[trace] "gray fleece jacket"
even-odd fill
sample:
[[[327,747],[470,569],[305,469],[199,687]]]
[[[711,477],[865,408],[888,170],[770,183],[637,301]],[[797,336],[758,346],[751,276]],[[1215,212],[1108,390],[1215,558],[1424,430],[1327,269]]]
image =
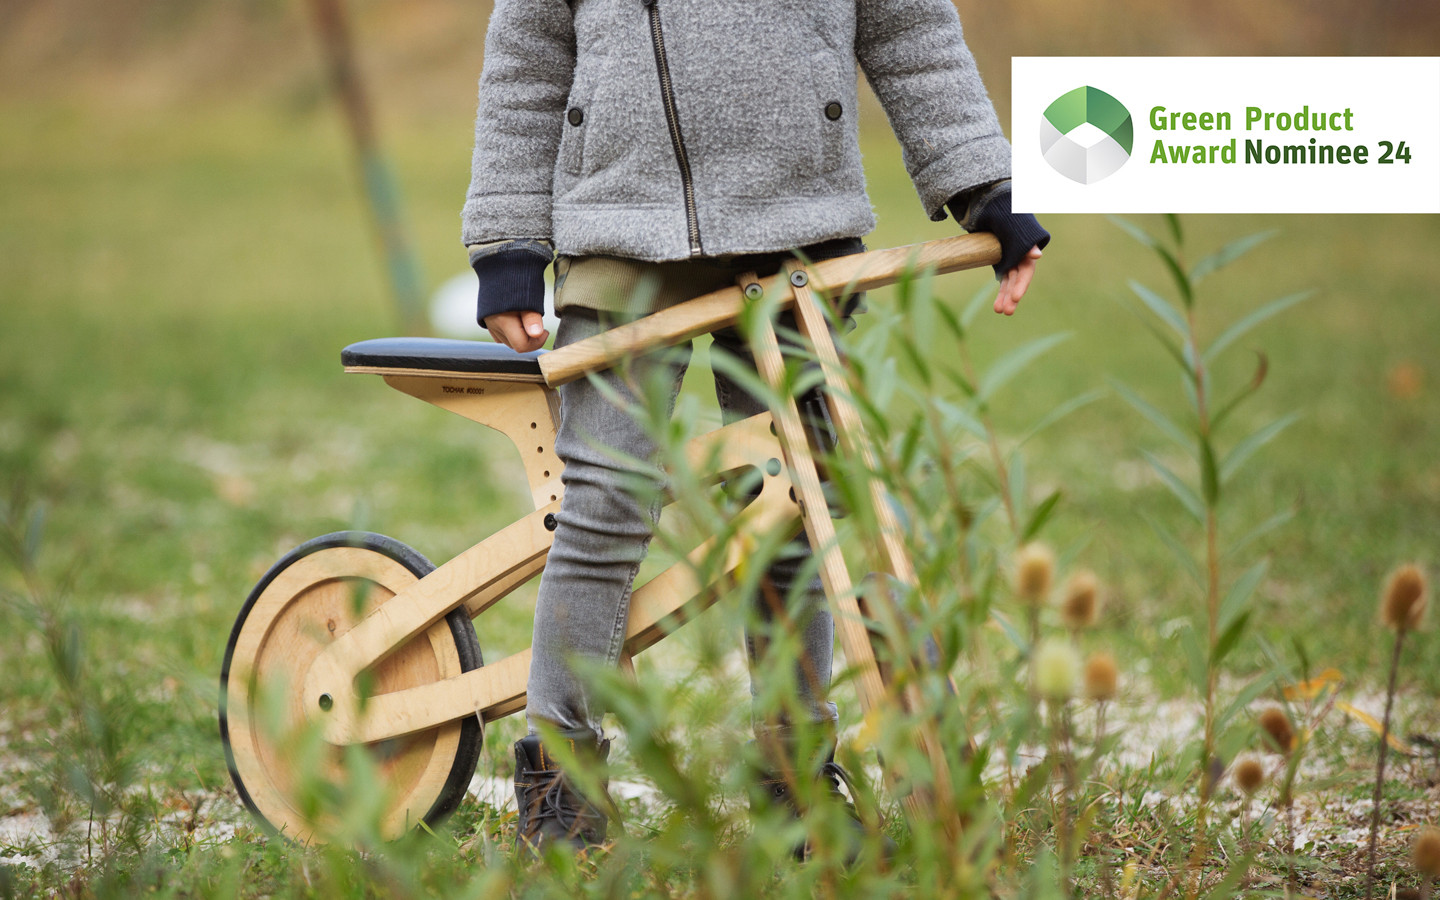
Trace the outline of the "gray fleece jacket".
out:
[[[884,106],[927,215],[941,220],[946,201],[962,191],[1009,176],[1010,150],[962,35],[961,23],[950,0],[572,0],[496,0],[486,39],[470,185],[462,217],[466,245],[520,238],[551,240],[560,255],[604,254],[653,261],[781,250],[870,232],[875,220],[865,189],[857,133],[857,62]]]

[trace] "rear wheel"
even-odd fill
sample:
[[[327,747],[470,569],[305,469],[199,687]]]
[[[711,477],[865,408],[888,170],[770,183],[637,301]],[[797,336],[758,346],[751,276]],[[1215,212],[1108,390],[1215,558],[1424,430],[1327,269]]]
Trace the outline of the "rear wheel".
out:
[[[220,728],[231,776],[243,802],[266,828],[298,841],[318,840],[334,823],[326,820],[323,784],[346,786],[345,748],[321,743],[318,757],[304,753],[306,727],[315,707],[300,696],[306,673],[317,654],[379,606],[435,568],[415,550],[386,536],[362,532],[343,532],[316,538],[294,549],[271,568],[251,592],[232,629],[221,675]],[[464,795],[474,771],[482,743],[482,725],[474,715],[426,731],[365,746],[385,795],[379,828],[386,839],[397,838],[419,823],[435,824],[453,812]],[[389,693],[451,677],[484,665],[472,624],[461,607],[413,638],[369,671],[367,690],[373,695]]]

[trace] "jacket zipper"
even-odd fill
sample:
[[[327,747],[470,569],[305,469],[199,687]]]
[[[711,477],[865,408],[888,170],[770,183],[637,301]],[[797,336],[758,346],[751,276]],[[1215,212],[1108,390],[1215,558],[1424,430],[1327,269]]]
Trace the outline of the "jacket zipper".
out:
[[[672,83],[662,34],[657,0],[643,0],[648,12],[653,51],[656,60],[662,98],[670,137],[680,171],[685,200],[690,256],[699,256],[703,255],[696,206],[693,179],[678,119]]]

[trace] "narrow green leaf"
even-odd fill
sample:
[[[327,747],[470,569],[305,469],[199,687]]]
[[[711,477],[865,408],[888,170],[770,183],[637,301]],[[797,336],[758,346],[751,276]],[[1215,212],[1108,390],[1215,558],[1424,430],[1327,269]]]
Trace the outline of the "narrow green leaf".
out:
[[[1157,245],[1154,249],[1155,253],[1160,256],[1172,278],[1185,308],[1189,310],[1193,305],[1193,286],[1188,276],[1176,257],[1163,247]]]
[[[960,372],[947,367],[943,367],[942,372],[950,382],[957,386],[967,398],[973,398],[976,393],[976,387]]]
[[[45,529],[46,519],[46,506],[42,503],[37,503],[31,510],[26,526],[23,542],[23,558],[21,562],[22,568],[27,568],[34,565],[39,555]]]
[[[966,337],[966,328],[954,311],[942,304],[936,304],[936,311],[950,333],[959,341],[964,341]]]
[[[1259,676],[1242,690],[1223,711],[1217,719],[1215,727],[1217,731],[1223,730],[1226,725],[1236,714],[1245,709],[1256,699],[1273,685],[1276,679],[1275,673],[1269,672]]]
[[[1006,354],[996,361],[980,379],[976,399],[981,403],[985,402],[1029,364],[1059,344],[1069,339],[1071,333],[1060,333],[1039,338],[1022,345]]]
[[[926,355],[918,348],[914,342],[907,337],[902,337],[898,342],[902,355],[927,388],[931,386],[930,367],[926,359]]]
[[[959,427],[981,439],[988,439],[988,433],[983,423],[968,411],[950,402],[933,397],[930,402],[941,415],[942,419],[948,423]]]
[[[1140,515],[1147,523],[1169,550],[1183,569],[1189,573],[1199,587],[1204,587],[1204,579],[1198,564],[1190,550],[1171,532],[1152,516],[1142,511]]]
[[[1109,381],[1116,392],[1138,412],[1168,437],[1184,448],[1189,449],[1193,439],[1163,413],[1144,399],[1127,385],[1111,377]]]
[[[1291,413],[1257,430],[1234,447],[1226,457],[1220,468],[1221,479],[1228,481],[1244,462],[1259,449],[1300,418],[1298,413]]]
[[[967,330],[972,326],[974,320],[980,311],[993,304],[993,298],[998,290],[998,285],[990,282],[984,282],[976,291],[967,303],[960,317],[960,325]]]
[[[1181,386],[1192,411],[1199,417],[1199,402],[1194,381],[1192,377],[1182,377],[1181,382]],[[1187,374],[1194,371],[1188,368],[1189,364],[1187,361]]]
[[[1176,342],[1156,325],[1152,317],[1147,315],[1138,305],[1122,297],[1118,302],[1122,303],[1160,343],[1182,369],[1188,372],[1191,368],[1181,350],[1180,345]]]
[[[1211,655],[1211,666],[1218,666],[1233,649],[1242,635],[1250,615],[1249,611],[1240,613],[1229,626],[1225,628],[1218,639]]]
[[[1258,391],[1265,381],[1268,370],[1268,358],[1262,351],[1255,351],[1257,358],[1257,369],[1250,381],[1212,415],[1211,422],[1212,432],[1219,429],[1221,425],[1238,406],[1243,401]]]
[[[1263,634],[1257,634],[1256,640],[1263,653],[1270,662],[1272,669],[1271,678],[1282,678],[1288,682],[1296,681],[1293,668],[1280,655],[1277,649],[1264,638]]]
[[[1190,487],[1186,484],[1156,456],[1148,451],[1142,451],[1142,454],[1159,476],[1163,482],[1197,520],[1203,523],[1205,519],[1204,507],[1199,498]]]
[[[1228,243],[1215,252],[1201,259],[1191,270],[1192,282],[1198,284],[1201,280],[1237,260],[1256,247],[1278,234],[1278,230],[1270,230],[1239,238]]]
[[[1189,328],[1182,312],[1152,290],[1141,283],[1132,279],[1128,281],[1129,287],[1145,304],[1155,315],[1167,323],[1185,343],[1189,343]]]
[[[1266,320],[1312,296],[1314,291],[1308,290],[1288,295],[1261,306],[1227,328],[1203,353],[1204,360],[1209,363],[1228,347],[1247,332]]]
[[[1059,405],[1023,434],[1017,441],[1017,448],[1022,446],[1037,434],[1072,412],[1101,398],[1107,393],[1102,389],[1097,388],[1077,396]]]
[[[1039,533],[1051,517],[1062,496],[1062,491],[1056,490],[1037,506],[1023,530],[1020,540],[1022,544],[1032,541]]]
[[[1135,240],[1148,248],[1156,248],[1156,242],[1154,238],[1138,226],[1125,219],[1115,216],[1107,216],[1109,220],[1128,234]]]
[[[1284,510],[1268,519],[1248,532],[1225,549],[1223,555],[1227,557],[1232,555],[1248,545],[1260,537],[1284,524],[1294,518],[1295,514],[1294,510]]]
[[[1212,446],[1208,438],[1202,437],[1199,442],[1199,454],[1201,478],[1202,495],[1207,506],[1212,508],[1217,504],[1220,493],[1220,479],[1218,475],[1216,462]]]
[[[1009,487],[1011,507],[1014,513],[1016,526],[1025,519],[1027,507],[1026,475],[1024,464],[1024,457],[1018,453],[1012,453],[1007,462],[1008,466],[1006,473]]]
[[[1016,649],[1022,652],[1028,651],[1028,643],[1013,626],[1006,617],[997,610],[992,609],[991,617],[998,625],[1003,633]]]
[[[1207,654],[1201,644],[1201,637],[1195,628],[1188,622],[1179,631],[1180,640],[1186,656],[1188,673],[1198,692],[1203,696],[1206,692],[1208,684],[1208,671],[1206,663]]]
[[[1250,599],[1268,571],[1269,560],[1261,560],[1252,566],[1235,581],[1221,602],[1217,627],[1222,630],[1226,630],[1238,615],[1247,612]]]
[[[1183,244],[1183,235],[1180,220],[1178,216],[1174,214],[1165,214],[1164,218],[1169,229],[1174,242],[1178,249]]]

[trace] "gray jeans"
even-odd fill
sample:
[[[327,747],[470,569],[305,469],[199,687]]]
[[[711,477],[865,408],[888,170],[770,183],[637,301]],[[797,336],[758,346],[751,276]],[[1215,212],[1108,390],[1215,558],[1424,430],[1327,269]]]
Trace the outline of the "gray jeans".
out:
[[[527,715],[532,734],[541,720],[564,730],[589,729],[599,735],[604,711],[570,662],[578,658],[616,665],[622,650],[633,584],[659,517],[660,500],[641,501],[628,486],[638,479],[656,489],[663,484],[663,472],[652,461],[657,448],[643,425],[584,378],[560,387],[561,418],[555,451],[565,465],[562,477],[565,488],[552,548],[541,581],[534,623]],[[786,612],[798,631],[803,649],[794,673],[798,705],[815,723],[835,723],[836,705],[826,700],[831,678],[834,626],[818,577],[799,590]],[[596,376],[625,403],[637,402],[633,387],[659,382],[670,413],[690,358],[690,346],[684,345],[636,357],[626,366]],[[757,627],[746,630],[745,645],[751,663],[752,695],[759,692],[757,663],[766,653],[765,627],[774,620],[774,596],[787,597],[810,553],[802,534],[768,571],[775,594],[755,597]],[[557,348],[603,332],[618,320],[610,314],[566,304],[556,339]],[[766,406],[720,372],[715,373],[717,396],[726,424],[762,412]],[[715,352],[727,352],[754,365],[741,335],[731,330],[715,333]],[[787,724],[757,710],[754,720],[756,729]],[[658,489],[642,493],[659,498]]]

